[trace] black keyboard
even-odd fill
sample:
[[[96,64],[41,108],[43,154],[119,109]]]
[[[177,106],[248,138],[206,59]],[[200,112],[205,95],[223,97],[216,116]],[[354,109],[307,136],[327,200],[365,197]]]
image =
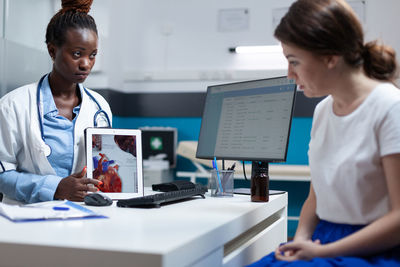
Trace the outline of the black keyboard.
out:
[[[194,188],[174,191],[166,192],[140,197],[128,199],[118,200],[117,205],[119,207],[158,207],[162,204],[168,203],[176,201],[190,198],[194,196],[200,196],[203,198],[205,198],[204,194],[208,191],[206,187],[201,185],[196,185]]]

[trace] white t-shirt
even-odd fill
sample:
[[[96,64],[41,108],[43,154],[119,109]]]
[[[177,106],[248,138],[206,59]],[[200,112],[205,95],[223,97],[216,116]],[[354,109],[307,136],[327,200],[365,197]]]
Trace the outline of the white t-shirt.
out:
[[[386,214],[390,207],[387,187],[381,160],[383,156],[400,152],[400,90],[391,84],[385,83],[376,87],[356,110],[345,116],[338,116],[334,114],[332,108],[333,100],[331,96],[327,97],[318,104],[315,110],[308,154],[313,187],[315,191],[317,204],[316,212],[320,219],[338,223],[355,224],[367,224]]]

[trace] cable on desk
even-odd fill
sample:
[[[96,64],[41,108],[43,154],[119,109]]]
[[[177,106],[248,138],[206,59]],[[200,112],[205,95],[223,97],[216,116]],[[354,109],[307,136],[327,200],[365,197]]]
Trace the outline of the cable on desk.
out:
[[[243,171],[244,177],[247,182],[248,180],[246,175],[245,166],[245,161],[242,161]]]

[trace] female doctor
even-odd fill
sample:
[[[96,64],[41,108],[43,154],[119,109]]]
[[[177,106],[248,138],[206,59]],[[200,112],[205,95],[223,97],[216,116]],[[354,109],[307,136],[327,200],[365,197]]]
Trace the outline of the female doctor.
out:
[[[95,62],[98,42],[97,28],[94,20],[88,13],[93,0],[63,0],[61,10],[53,16],[47,27],[46,36],[46,42],[49,54],[53,62],[53,67],[51,72],[41,78],[39,82],[23,86],[12,91],[0,99],[0,192],[4,193],[3,202],[11,203],[15,201],[29,203],[59,199],[66,199],[74,201],[82,201],[88,191],[98,191],[93,185],[97,186],[99,181],[92,179],[86,178],[84,129],[88,127],[111,127],[111,111],[107,102],[98,94],[83,87],[83,83],[89,74]]]

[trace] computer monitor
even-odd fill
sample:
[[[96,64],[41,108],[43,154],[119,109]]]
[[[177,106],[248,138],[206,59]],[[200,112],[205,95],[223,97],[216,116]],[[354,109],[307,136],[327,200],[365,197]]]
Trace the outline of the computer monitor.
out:
[[[286,161],[289,137],[296,90],[295,82],[285,77],[272,78],[218,85],[208,86],[202,119],[201,127],[196,154],[196,158],[209,159],[226,159],[259,162],[282,162]]]
[[[170,168],[175,168],[176,166],[177,129],[170,127],[143,127],[139,128],[142,132],[142,143],[143,157],[144,161],[150,160],[152,157],[155,158],[159,157],[159,159],[167,161]]]

